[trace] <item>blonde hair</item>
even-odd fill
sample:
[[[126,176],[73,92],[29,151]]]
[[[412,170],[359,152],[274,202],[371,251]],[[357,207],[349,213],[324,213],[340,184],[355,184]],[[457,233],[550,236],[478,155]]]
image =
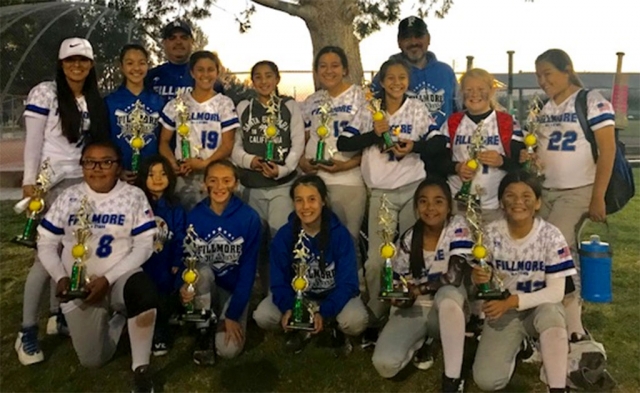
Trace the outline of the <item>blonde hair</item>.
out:
[[[466,80],[470,78],[479,79],[483,82],[490,87],[490,94],[489,101],[491,109],[498,111],[502,111],[506,112],[506,109],[499,104],[496,98],[495,93],[496,89],[494,76],[487,71],[483,69],[479,68],[474,68],[465,72],[462,76],[460,80],[460,86],[462,93],[463,104],[464,102],[464,85]]]

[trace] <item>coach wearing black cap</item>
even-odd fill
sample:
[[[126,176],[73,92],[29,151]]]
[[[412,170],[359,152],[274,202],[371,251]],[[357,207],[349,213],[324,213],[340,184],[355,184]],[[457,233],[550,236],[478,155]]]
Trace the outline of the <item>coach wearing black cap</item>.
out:
[[[450,66],[437,60],[435,54],[428,50],[431,38],[425,22],[417,16],[411,16],[402,20],[399,25],[398,36],[398,43],[401,53],[390,57],[401,57],[411,65],[412,72],[410,78],[409,93],[418,97],[427,107],[435,122],[431,129],[440,128],[446,119],[455,109],[455,96],[457,88],[457,82],[454,72]],[[380,88],[378,75],[374,79],[374,86],[376,90]]]

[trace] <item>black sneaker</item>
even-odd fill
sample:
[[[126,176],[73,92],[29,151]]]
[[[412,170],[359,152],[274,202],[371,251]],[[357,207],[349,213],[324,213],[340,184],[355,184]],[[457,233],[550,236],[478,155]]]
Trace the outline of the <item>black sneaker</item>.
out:
[[[366,349],[369,348],[374,347],[377,341],[379,334],[379,330],[376,328],[367,328],[364,332],[362,336],[361,344],[360,345],[362,349]]]
[[[353,351],[353,347],[348,337],[339,329],[339,328],[335,327],[331,329],[331,346],[334,350],[334,354],[336,357],[347,356]]]
[[[472,314],[467,324],[466,323],[465,336],[468,337],[475,337],[479,340],[482,330],[484,323],[484,319],[480,318],[478,315]]]
[[[292,331],[285,334],[285,348],[287,352],[295,354],[301,353],[306,344],[309,340],[311,336],[309,332],[296,331]]]
[[[144,365],[136,368],[134,372],[134,381],[132,389],[132,393],[136,393],[141,392],[150,393],[154,392],[153,384],[149,370],[149,365]]]
[[[549,393],[569,393],[570,391],[568,387],[562,388],[552,388],[548,387],[548,389]]]
[[[465,380],[460,378],[453,379],[448,377],[443,373],[442,378],[442,386],[441,391],[444,393],[463,393],[464,391]]]
[[[167,354],[169,350],[169,345],[166,334],[163,328],[156,326],[155,335],[154,333],[152,348],[152,354],[157,357],[168,355]]]
[[[421,370],[427,370],[432,367],[434,363],[433,344],[433,338],[427,337],[424,343],[420,349],[416,351],[412,360],[415,367]]]
[[[193,354],[193,360],[197,365],[206,366],[211,366],[215,365],[216,360],[215,339],[215,335],[212,329],[208,328],[204,328],[199,330],[196,347]]]
[[[521,349],[517,355],[517,359],[524,363],[541,363],[542,359],[538,350],[537,340],[528,336],[527,335],[521,344]]]

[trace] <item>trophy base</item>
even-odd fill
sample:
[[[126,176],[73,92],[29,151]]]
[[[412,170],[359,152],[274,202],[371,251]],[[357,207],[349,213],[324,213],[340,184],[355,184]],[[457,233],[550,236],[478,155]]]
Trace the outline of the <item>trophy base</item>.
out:
[[[504,300],[510,296],[510,292],[507,290],[501,291],[497,289],[493,289],[495,290],[484,291],[480,291],[476,294],[475,298],[478,300],[484,300],[488,301],[495,300]]]
[[[79,290],[69,291],[65,294],[64,295],[59,297],[61,302],[67,302],[72,301],[78,299],[84,299],[88,297],[89,293],[88,291],[81,289]]]
[[[292,321],[287,325],[288,328],[293,330],[310,331],[314,331],[315,329],[314,324],[309,322],[301,322],[297,323]]]
[[[195,310],[190,313],[185,313],[178,315],[177,319],[179,323],[202,323],[216,319],[214,315],[211,310],[201,309],[199,310]]]
[[[398,300],[403,301],[410,300],[411,298],[410,294],[406,292],[401,292],[395,291],[389,292],[385,291],[381,291],[378,296],[379,300],[383,301],[388,300]]]
[[[37,244],[35,240],[27,238],[25,238],[22,236],[15,236],[11,241],[12,243],[24,246],[29,248],[36,249],[36,244]]]
[[[285,162],[281,160],[269,159],[263,158],[261,161],[265,163],[272,163],[276,165],[280,165],[281,166],[285,164]]]
[[[315,160],[315,159],[310,161],[312,165],[316,165],[321,164],[327,166],[333,166],[334,164],[332,161],[328,160]]]

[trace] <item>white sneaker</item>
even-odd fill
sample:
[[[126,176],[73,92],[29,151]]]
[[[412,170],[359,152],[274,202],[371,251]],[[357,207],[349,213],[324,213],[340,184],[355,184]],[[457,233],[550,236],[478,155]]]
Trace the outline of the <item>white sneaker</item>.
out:
[[[46,330],[46,334],[49,335],[58,335],[58,331],[57,316],[55,315],[51,315],[53,316],[50,316],[47,322]]]
[[[30,365],[44,361],[44,353],[39,349],[39,345],[37,339],[37,329],[34,336],[32,332],[26,332],[26,334],[21,331],[18,335],[14,347],[18,355],[18,359],[22,365]]]

